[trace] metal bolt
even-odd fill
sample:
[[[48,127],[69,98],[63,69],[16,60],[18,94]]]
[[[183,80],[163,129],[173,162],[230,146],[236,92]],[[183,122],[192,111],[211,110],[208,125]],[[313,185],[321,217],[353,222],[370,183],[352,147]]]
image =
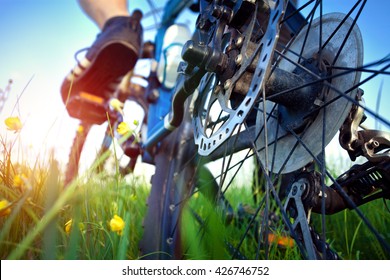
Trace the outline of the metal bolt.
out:
[[[230,79],[229,79],[225,81],[224,85],[224,89],[227,91],[232,85],[232,83]]]
[[[172,211],[172,213],[175,209],[175,205],[173,204],[172,203],[169,207],[170,211]]]
[[[243,58],[242,54],[239,54],[235,59],[236,66],[237,65],[241,65]]]
[[[166,241],[168,245],[172,245],[173,243],[173,238],[171,237],[166,240]]]
[[[222,8],[219,6],[215,5],[213,8],[212,12],[212,16],[216,18],[220,18],[222,14]]]
[[[298,190],[297,186],[295,185],[294,184],[292,191],[292,195],[296,195]]]
[[[214,89],[213,94],[218,95],[221,91],[221,89],[222,91],[221,86],[217,85]]]
[[[373,150],[378,147],[379,147],[380,143],[376,140],[372,140],[370,141],[366,144],[368,149]]]
[[[238,36],[236,43],[235,43],[237,47],[241,47],[243,43],[244,39],[241,35],[239,38]]]

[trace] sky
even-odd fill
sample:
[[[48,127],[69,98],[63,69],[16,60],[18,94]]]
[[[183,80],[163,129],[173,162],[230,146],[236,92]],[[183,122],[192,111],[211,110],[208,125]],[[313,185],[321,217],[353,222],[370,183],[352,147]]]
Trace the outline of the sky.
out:
[[[10,116],[19,116],[24,125],[20,135],[21,143],[27,148],[28,152],[22,152],[33,160],[37,154],[46,155],[53,146],[55,154],[59,161],[66,162],[79,120],[69,118],[60,96],[60,87],[63,80],[76,63],[74,57],[75,52],[91,45],[99,31],[98,27],[82,12],[76,0],[0,0],[0,88],[5,89],[9,79],[14,79],[11,92],[3,110],[0,114],[0,135],[5,136],[10,140],[16,137],[13,133],[7,132],[4,123],[4,119]],[[105,132],[105,125],[93,127],[87,140],[86,147],[93,154],[99,146]],[[129,11],[140,8],[144,11],[150,10],[145,1],[139,0],[130,1]],[[145,40],[153,40],[155,31],[148,31],[144,34]],[[145,28],[153,25],[150,16],[148,21],[143,22]],[[156,6],[161,7],[164,1],[156,1]],[[187,18],[183,18],[180,23],[189,23]]]
[[[59,161],[66,161],[70,146],[74,136],[78,121],[69,117],[60,98],[60,86],[65,76],[75,64],[74,53],[78,50],[90,46],[99,31],[92,21],[81,11],[76,0],[0,0],[0,88],[4,88],[10,78],[14,81],[11,93],[4,109],[0,114],[0,136],[10,139],[16,136],[6,131],[3,120],[10,116],[19,116],[24,124],[20,137],[22,144],[30,150],[25,156],[34,158],[36,154],[47,154],[52,147]],[[390,53],[390,22],[389,17],[390,1],[369,0],[365,11],[358,23],[360,27],[365,45],[365,63],[385,56]],[[99,145],[104,133],[104,127],[95,127],[87,141],[87,145],[90,149],[94,149]],[[390,113],[387,107],[390,102],[389,86],[390,82],[385,79],[382,95],[381,112],[390,120]],[[376,99],[372,97],[378,92],[381,80],[369,87],[370,94],[366,91],[366,102],[369,107],[375,106]],[[137,8],[145,9],[146,1],[135,0],[130,2],[130,10]],[[330,0],[331,4],[341,8],[352,1]],[[150,31],[145,38],[153,39],[153,35]],[[155,1],[158,6],[166,1]],[[188,23],[188,17],[181,21]]]

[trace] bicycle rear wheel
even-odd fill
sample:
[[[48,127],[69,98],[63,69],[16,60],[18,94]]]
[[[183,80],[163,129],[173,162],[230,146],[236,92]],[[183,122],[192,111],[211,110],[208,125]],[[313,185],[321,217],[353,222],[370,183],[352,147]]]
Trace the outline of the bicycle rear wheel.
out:
[[[204,39],[203,43],[218,53],[220,60],[216,60],[207,52],[199,59],[202,49],[184,51],[188,63],[200,67],[208,67],[208,72],[200,84],[193,117],[195,139],[200,157],[195,157],[185,141],[177,135],[163,149],[170,149],[170,155],[156,165],[157,171],[164,164],[164,179],[157,177],[152,181],[155,200],[148,202],[163,211],[155,217],[154,235],[145,223],[146,241],[158,240],[159,247],[152,245],[145,253],[161,251],[174,258],[263,258],[279,259],[294,258],[324,259],[353,258],[390,258],[389,216],[386,212],[386,206],[378,198],[389,199],[390,165],[389,157],[390,139],[389,132],[364,128],[363,122],[371,124],[376,123],[388,128],[390,124],[383,115],[363,103],[363,87],[369,95],[373,90],[367,85],[374,79],[388,75],[389,57],[364,64],[362,38],[357,24],[367,1],[355,1],[345,13],[323,13],[328,7],[333,9],[331,1],[307,1],[298,7],[286,6],[280,1],[258,1],[236,9],[231,21],[227,21],[223,14],[230,9],[202,9],[203,19],[215,18],[203,25],[201,16],[198,27]],[[325,149],[338,132],[340,144],[331,147],[345,150],[352,162],[341,170],[335,170],[329,162],[329,152]],[[256,202],[252,201],[245,189],[256,190]],[[260,174],[263,180],[248,179],[249,174]],[[254,159],[256,163],[248,165],[251,171],[245,171],[244,165]],[[353,209],[356,215],[349,216],[346,209]],[[364,158],[352,167],[353,161],[358,158]],[[343,223],[345,219],[354,219],[351,224]],[[370,245],[360,240],[369,239]],[[375,204],[375,211],[369,208]]]

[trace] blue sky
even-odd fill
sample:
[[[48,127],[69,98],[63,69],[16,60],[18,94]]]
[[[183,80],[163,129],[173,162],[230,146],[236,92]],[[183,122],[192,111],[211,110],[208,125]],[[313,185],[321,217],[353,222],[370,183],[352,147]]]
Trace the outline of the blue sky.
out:
[[[9,99],[4,109],[0,114],[0,134],[4,135],[5,131],[3,119],[11,115],[19,115],[25,124],[25,128],[22,134],[22,144],[30,146],[36,151],[48,150],[49,147],[55,147],[56,152],[60,159],[65,159],[74,135],[77,122],[68,116],[61,101],[59,90],[62,80],[75,63],[73,56],[76,50],[90,46],[99,30],[81,11],[76,0],[0,0],[0,88],[4,88],[11,77],[15,82]],[[359,23],[365,45],[365,61],[369,62],[382,57],[390,53],[390,22],[389,18],[390,6],[390,1],[369,0],[366,9]],[[390,113],[387,108],[390,103],[390,96],[388,92],[390,82],[384,80],[384,86],[381,109],[389,120]],[[377,101],[371,96],[379,90],[380,80],[369,89],[370,93],[366,92],[366,101],[370,107]],[[141,7],[147,2],[140,0],[130,1],[130,10]],[[331,0],[330,2],[337,7],[346,5],[352,1]]]
[[[69,150],[69,146],[72,142],[78,121],[68,116],[61,101],[59,89],[64,78],[75,63],[74,55],[76,51],[91,45],[99,31],[97,27],[80,9],[76,0],[0,0],[0,41],[0,88],[4,88],[11,77],[14,81],[12,90],[4,110],[0,114],[0,135],[5,134],[4,119],[11,115],[18,115],[25,124],[21,136],[22,144],[31,148],[35,151],[46,152],[50,147],[54,147],[59,158],[65,161]],[[141,8],[147,1],[131,1],[130,9]],[[93,132],[98,135],[99,142],[103,137],[104,127],[94,127]],[[147,32],[146,39],[153,39],[153,32]],[[147,27],[152,23],[146,23]]]

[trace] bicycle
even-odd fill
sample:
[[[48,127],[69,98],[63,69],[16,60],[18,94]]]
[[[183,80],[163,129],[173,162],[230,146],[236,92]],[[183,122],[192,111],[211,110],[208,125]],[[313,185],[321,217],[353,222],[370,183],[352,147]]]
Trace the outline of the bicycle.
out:
[[[337,13],[323,14],[326,1],[308,1],[298,7],[291,1],[264,1],[202,0],[193,38],[184,45],[177,79],[168,108],[165,100],[158,99],[154,105],[166,109],[165,119],[153,123],[142,146],[143,153],[152,155],[156,168],[148,201],[148,210],[144,222],[144,235],[140,245],[143,258],[173,259],[191,258],[200,246],[203,258],[245,258],[240,249],[246,241],[254,249],[256,258],[274,258],[271,254],[276,246],[294,247],[304,259],[340,259],[339,254],[329,245],[327,237],[327,216],[352,208],[371,233],[387,259],[390,254],[390,237],[384,232],[379,232],[358,207],[379,199],[386,201],[390,197],[389,180],[390,132],[366,129],[363,125],[367,114],[386,127],[390,126],[389,121],[364,104],[362,87],[365,83],[379,75],[388,75],[389,56],[363,66],[363,44],[357,21],[367,1],[357,1],[346,14]],[[256,207],[251,212],[239,207],[240,213],[236,213],[228,196],[245,161],[254,159],[253,174],[263,178],[264,184],[253,186]],[[338,132],[340,145],[354,162],[359,156],[367,161],[353,166],[340,175],[332,174],[327,164],[325,148]],[[216,221],[223,226],[240,225],[240,240],[232,240],[228,234],[213,231]],[[187,237],[186,227],[197,227],[192,240]],[[215,160],[219,165],[220,173],[208,167]],[[206,241],[207,249],[201,243]]]

